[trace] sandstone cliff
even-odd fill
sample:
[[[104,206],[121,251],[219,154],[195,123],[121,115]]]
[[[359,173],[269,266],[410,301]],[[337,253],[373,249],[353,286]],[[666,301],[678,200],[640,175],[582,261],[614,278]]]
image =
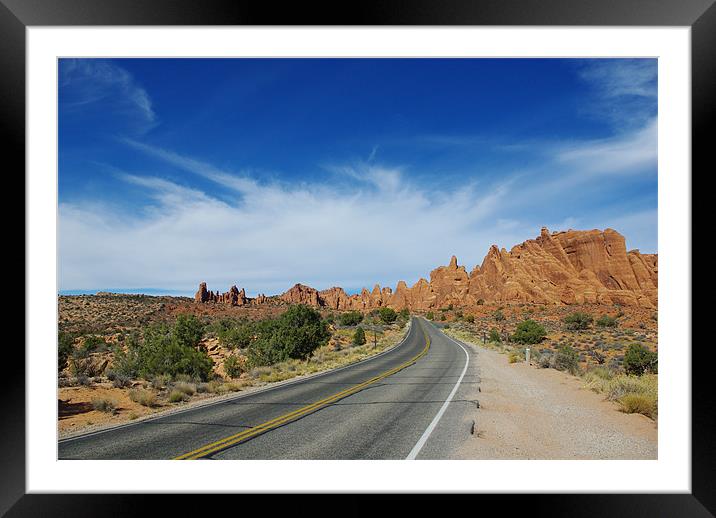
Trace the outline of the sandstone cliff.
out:
[[[599,230],[550,232],[543,227],[539,237],[515,246],[509,251],[492,246],[480,265],[474,267],[469,274],[454,255],[447,266],[441,266],[430,272],[430,281],[421,278],[411,288],[403,281],[399,282],[395,291],[375,285],[371,292],[364,288],[359,294],[349,295],[339,286],[321,291],[298,283],[279,297],[260,296],[255,299],[247,298],[244,290],[239,291],[234,285],[229,292],[221,294],[208,291],[205,283],[201,283],[195,297],[196,302],[219,302],[235,305],[275,303],[299,303],[339,310],[363,310],[386,306],[397,309],[426,310],[445,307],[451,304],[455,307],[468,307],[484,302],[567,304],[593,303],[630,305],[651,308],[656,307],[658,294],[658,256],[654,254],[642,254],[637,250],[626,251],[625,238],[613,229]]]

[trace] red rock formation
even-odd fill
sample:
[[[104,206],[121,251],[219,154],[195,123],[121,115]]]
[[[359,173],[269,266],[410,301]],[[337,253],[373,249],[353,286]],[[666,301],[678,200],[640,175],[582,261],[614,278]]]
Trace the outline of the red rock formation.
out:
[[[304,304],[314,306],[320,306],[318,292],[316,289],[300,284],[296,284],[290,289],[281,295],[280,299],[290,304]]]
[[[195,301],[201,303],[209,301],[209,293],[207,290],[207,284],[204,282],[200,282],[199,288],[194,297]]]
[[[641,254],[637,249],[627,252],[624,237],[614,230],[567,231],[551,233],[543,227],[538,237],[515,246],[509,252],[492,245],[480,266],[475,266],[468,275],[464,266],[459,266],[454,255],[447,266],[441,266],[430,272],[430,281],[420,278],[410,289],[403,280],[399,282],[394,293],[390,288],[382,288],[376,283],[371,293],[364,287],[361,293],[349,296],[342,288],[334,287],[320,292],[308,286],[297,284],[277,298],[286,303],[298,303],[340,310],[356,309],[364,310],[385,306],[401,309],[423,310],[446,307],[451,304],[455,307],[470,307],[480,302],[521,302],[559,304],[593,303],[630,305],[651,308],[656,307],[658,296],[658,256],[654,254]],[[275,298],[263,296],[248,300],[243,289],[239,292],[234,285],[229,292],[220,295],[206,290],[206,283],[201,283],[195,297],[196,302],[216,301],[238,305],[249,303],[268,303]]]

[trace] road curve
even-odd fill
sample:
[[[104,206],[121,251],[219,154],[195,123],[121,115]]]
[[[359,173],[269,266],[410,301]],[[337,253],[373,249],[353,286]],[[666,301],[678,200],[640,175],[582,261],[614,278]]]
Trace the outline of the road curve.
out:
[[[475,407],[475,402],[460,399],[460,384],[477,382],[465,374],[470,360],[468,351],[424,319],[413,317],[408,335],[398,347],[363,362],[317,376],[224,400],[220,402],[100,432],[58,441],[58,459],[164,459],[185,458],[238,459],[377,459],[444,458],[456,447],[456,443],[469,437],[466,417]]]

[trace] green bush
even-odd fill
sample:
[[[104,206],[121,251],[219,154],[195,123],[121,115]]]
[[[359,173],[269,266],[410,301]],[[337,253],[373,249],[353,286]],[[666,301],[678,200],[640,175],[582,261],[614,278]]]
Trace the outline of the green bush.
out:
[[[176,343],[181,346],[194,348],[197,347],[203,336],[204,326],[194,315],[189,315],[179,314],[172,328],[172,335]]]
[[[151,379],[158,375],[167,375],[173,377],[178,375],[185,374],[197,379],[207,379],[212,370],[213,362],[206,352],[196,347],[201,339],[199,332],[203,327],[193,316],[188,318],[181,316],[173,328],[163,324],[147,327],[141,343],[136,336],[131,336],[126,341],[126,351],[119,347],[115,348],[115,356],[113,364],[113,371],[133,378],[140,377]]]
[[[352,341],[354,345],[358,346],[363,345],[366,343],[366,339],[365,332],[362,327],[358,327],[354,333]]]
[[[254,326],[250,323],[244,323],[219,331],[218,335],[220,343],[230,349],[238,348],[243,349],[249,347],[255,335]]]
[[[358,311],[349,311],[340,315],[339,319],[339,323],[344,326],[354,326],[360,323],[364,318],[362,313]]]
[[[397,315],[396,311],[391,308],[387,307],[381,307],[379,310],[379,314],[380,318],[385,324],[389,324],[393,322],[397,319]]]
[[[407,308],[403,308],[399,313],[399,317],[402,319],[407,321],[410,317],[410,312]]]
[[[480,298],[482,299],[478,299],[477,304],[478,305],[484,305],[484,299]]]
[[[316,310],[305,305],[294,305],[276,319],[260,321],[256,326],[257,338],[248,349],[249,362],[251,366],[265,366],[290,359],[299,359],[304,360],[310,357],[317,348],[326,344],[331,336],[327,325]]]
[[[499,343],[501,342],[501,338],[499,333],[497,329],[496,328],[492,328],[489,333],[489,341],[492,342]]]
[[[426,315],[426,319],[430,320],[434,320],[434,313],[432,311],[428,311]]]
[[[464,318],[466,322],[470,323],[474,323],[475,319],[474,315],[466,315]]]
[[[238,378],[242,374],[243,370],[242,365],[238,357],[234,355],[230,355],[224,360],[223,364],[224,370],[230,378]]]
[[[74,338],[71,334],[64,332],[58,332],[58,372],[63,370],[67,367],[68,361],[72,354],[74,346]]]
[[[604,315],[597,319],[596,321],[596,325],[600,327],[616,327],[617,325],[617,318],[609,316],[610,315]]]
[[[439,320],[441,321],[445,321],[446,319],[446,317],[444,313],[440,315]]]
[[[505,317],[502,311],[500,310],[498,310],[493,313],[493,318],[496,319],[494,320],[499,322],[505,320]]]
[[[587,313],[579,312],[575,312],[565,317],[564,322],[566,328],[570,330],[583,330],[588,329],[591,325],[593,321],[593,317]]]
[[[533,320],[529,319],[518,324],[515,332],[512,336],[512,340],[519,343],[528,344],[535,344],[543,341],[546,336],[546,331],[544,327]]]
[[[658,357],[657,353],[651,351],[647,348],[640,344],[631,344],[626,351],[623,362],[623,366],[626,374],[641,375],[647,372],[658,373]]]
[[[80,353],[84,355],[84,357],[88,356],[90,352],[97,352],[106,350],[107,346],[106,341],[102,337],[95,335],[89,335],[84,338],[82,344],[80,348]]]
[[[554,362],[555,368],[559,370],[567,371],[573,374],[577,373],[579,369],[578,360],[578,354],[575,349],[568,345],[563,345],[557,350]]]

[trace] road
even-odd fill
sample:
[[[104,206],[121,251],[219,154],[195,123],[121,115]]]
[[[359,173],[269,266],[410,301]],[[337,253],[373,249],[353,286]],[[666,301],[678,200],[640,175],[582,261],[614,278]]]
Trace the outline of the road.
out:
[[[470,419],[476,408],[476,402],[461,398],[462,387],[480,381],[468,372],[468,362],[474,361],[469,350],[446,336],[428,321],[413,316],[409,333],[398,346],[369,360],[309,378],[238,396],[227,400],[95,433],[60,441],[58,445],[58,458],[63,459],[365,459],[447,458],[463,441],[470,439]]]

